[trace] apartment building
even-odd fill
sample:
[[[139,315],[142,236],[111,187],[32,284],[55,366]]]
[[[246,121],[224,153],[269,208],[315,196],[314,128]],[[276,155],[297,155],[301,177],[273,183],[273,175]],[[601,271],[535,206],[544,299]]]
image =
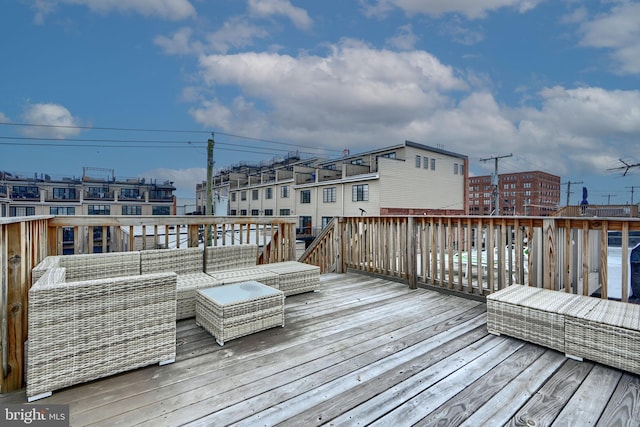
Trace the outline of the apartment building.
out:
[[[0,172],[0,203],[2,207],[2,216],[63,215],[171,215],[176,213],[173,192],[175,188],[172,182],[167,181],[162,183],[142,178],[120,180],[116,179],[113,169],[83,168],[82,177],[65,177],[61,179],[52,179],[48,174],[35,174],[31,177],[4,172]]]
[[[469,213],[473,215],[496,215],[545,216],[552,215],[558,208],[560,201],[560,195],[561,177],[540,171],[531,171],[515,173],[499,174],[497,188],[494,187],[492,175],[469,177],[468,197]],[[498,203],[500,212],[496,212],[496,197],[500,197]]]
[[[214,201],[225,204],[228,215],[247,216],[297,215],[299,219],[299,234],[314,234],[336,216],[383,215],[464,214],[468,213],[466,180],[468,172],[468,160],[467,156],[409,141],[404,143],[357,154],[344,153],[342,157],[335,159],[303,159],[295,155],[266,164],[258,165],[243,164],[218,170],[213,179],[212,192]],[[197,211],[201,213],[205,212],[206,194],[206,182],[196,186]]]

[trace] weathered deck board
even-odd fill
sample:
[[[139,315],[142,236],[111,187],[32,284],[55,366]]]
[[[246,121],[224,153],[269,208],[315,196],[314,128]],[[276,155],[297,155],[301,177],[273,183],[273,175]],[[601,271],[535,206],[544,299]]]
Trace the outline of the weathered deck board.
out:
[[[58,391],[40,403],[68,403],[73,425],[184,425],[202,426],[234,424],[239,426],[272,425],[296,426],[329,425],[459,425],[468,426],[537,425],[640,425],[640,377],[599,365],[569,360],[558,352],[506,337],[487,334],[485,304],[421,289],[411,291],[406,285],[374,277],[355,274],[322,275],[321,290],[286,298],[286,325],[227,342],[223,348],[191,319],[178,322],[177,361],[170,365],[149,367]],[[24,392],[0,396],[0,403],[25,403]]]

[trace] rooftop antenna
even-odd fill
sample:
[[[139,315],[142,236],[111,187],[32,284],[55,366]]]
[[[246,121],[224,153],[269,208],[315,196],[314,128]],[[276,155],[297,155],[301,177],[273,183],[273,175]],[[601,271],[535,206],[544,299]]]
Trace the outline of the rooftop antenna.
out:
[[[622,176],[626,176],[627,172],[632,168],[636,167],[640,167],[640,163],[630,164],[621,159],[617,159],[625,166],[618,167],[616,168],[612,168],[606,169],[610,171],[615,170],[622,170],[624,169]]]

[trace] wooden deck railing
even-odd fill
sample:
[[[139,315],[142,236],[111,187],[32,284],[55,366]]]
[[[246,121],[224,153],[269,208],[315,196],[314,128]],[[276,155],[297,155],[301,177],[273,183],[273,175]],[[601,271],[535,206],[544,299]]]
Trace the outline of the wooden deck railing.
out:
[[[323,273],[353,270],[377,274],[403,281],[412,287],[431,286],[465,294],[483,296],[514,283],[519,283],[588,295],[598,290],[603,298],[611,297],[615,288],[621,300],[628,301],[630,277],[630,234],[640,231],[640,218],[426,216],[385,216],[381,217],[339,217],[326,227],[300,259],[320,266]],[[256,243],[262,247],[261,263],[288,260],[295,258],[295,229],[298,218],[286,217],[124,216],[45,216],[41,217],[0,218],[0,269],[2,284],[2,377],[0,393],[23,387],[23,345],[27,338],[27,301],[32,268],[46,256],[55,254],[139,250],[167,247]],[[618,278],[610,279],[612,269],[608,269],[610,232],[617,232]]]
[[[223,217],[189,216],[42,216],[38,217],[0,218],[0,257],[2,329],[1,333],[2,375],[0,386],[1,393],[23,388],[24,360],[24,344],[27,339],[28,299],[32,268],[48,255],[76,253],[111,252],[176,247],[232,245],[244,243],[255,243],[261,247],[259,262],[268,263],[295,259],[295,228],[298,221],[296,217]]]
[[[301,257],[302,261],[320,266],[322,272],[340,272],[348,269],[377,274],[405,281],[411,286],[426,285],[463,293],[482,296],[516,283],[588,295],[599,292],[602,298],[610,297],[614,288],[617,292],[616,298],[629,301],[630,256],[629,233],[640,230],[640,219],[622,218],[596,218],[440,216],[384,216],[380,217],[343,217],[335,219]],[[612,230],[621,233],[620,247],[616,249],[618,278],[610,280],[608,264],[610,256],[609,234]]]

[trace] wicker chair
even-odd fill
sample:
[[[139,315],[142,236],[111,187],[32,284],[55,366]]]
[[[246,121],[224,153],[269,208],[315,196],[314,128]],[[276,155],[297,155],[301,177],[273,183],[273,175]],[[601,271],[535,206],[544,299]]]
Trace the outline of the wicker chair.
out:
[[[176,287],[177,277],[175,273],[163,273],[67,282],[66,268],[54,267],[46,270],[29,291],[28,345],[27,356],[27,398],[31,401],[46,397],[54,390],[156,363],[164,364],[174,362],[176,353]]]

